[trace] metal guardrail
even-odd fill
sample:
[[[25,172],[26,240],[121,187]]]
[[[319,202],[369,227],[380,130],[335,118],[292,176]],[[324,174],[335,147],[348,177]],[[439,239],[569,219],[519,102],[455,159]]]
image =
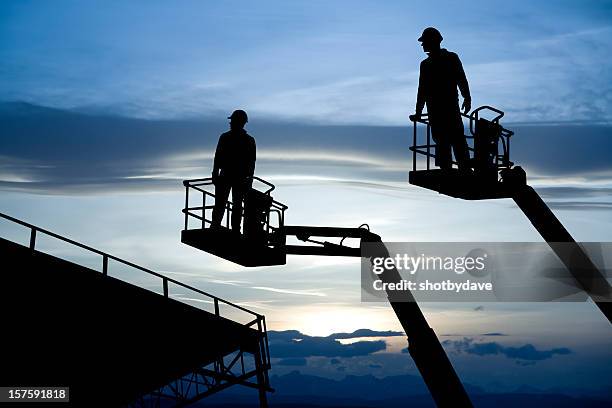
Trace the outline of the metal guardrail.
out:
[[[191,216],[201,222],[199,228],[203,229],[212,224],[212,217],[207,216],[207,210],[213,211],[215,204],[215,194],[205,189],[214,186],[211,177],[187,180],[182,181],[186,189],[185,194],[185,206],[182,211],[184,215],[184,230],[188,230],[190,226],[189,221]],[[265,229],[268,234],[277,230],[284,225],[284,212],[289,207],[273,199],[270,211],[265,220]],[[202,200],[202,205],[196,206],[189,206],[190,194],[190,188],[201,194]],[[229,228],[233,207],[233,203],[228,199],[225,205],[225,215],[226,227]],[[258,177],[253,177],[253,180],[261,183],[267,186],[267,190],[262,193],[269,195],[276,188],[273,184],[265,180]],[[277,226],[271,225],[270,214],[277,214]]]
[[[36,248],[36,239],[39,234],[43,234],[57,239],[102,256],[102,274],[108,277],[108,261],[112,260],[159,278],[162,280],[163,290],[163,296],[169,299],[169,289],[168,284],[171,283],[198,294],[212,299],[215,315],[221,317],[220,308],[220,303],[255,316],[254,320],[242,325],[251,328],[255,327],[257,331],[261,333],[260,351],[264,362],[269,366],[270,361],[266,322],[264,316],[231,302],[210,294],[206,292],[151,270],[94,248],[28,223],[3,213],[0,213],[0,217],[30,229],[29,247],[33,252]]]
[[[428,114],[426,113],[418,117],[413,118],[413,138],[412,145],[409,149],[413,152],[412,162],[413,166],[413,171],[417,171],[417,155],[421,155],[426,157],[426,170],[431,170],[431,165],[430,160],[436,157],[436,154],[432,152],[432,148],[435,148],[436,143],[432,142],[431,126],[429,122]],[[472,153],[472,157],[475,151],[474,147],[469,145],[469,141],[474,139],[475,131],[475,124],[480,118],[480,112],[484,110],[490,110],[498,115],[490,121],[499,125],[499,120],[504,116],[504,112],[492,107],[484,105],[476,109],[469,115],[461,113],[461,116],[469,120],[469,127],[471,135],[464,135],[468,141],[468,152]],[[501,141],[501,154],[499,154],[499,146],[497,146],[498,152],[495,156],[495,163],[496,167],[501,168],[511,167],[512,163],[509,159],[510,151],[510,137],[515,133],[500,126],[501,134],[498,143]],[[425,144],[418,144],[418,131],[417,124],[421,123],[426,126],[426,135]],[[457,166],[458,164],[456,160],[452,160],[452,165]]]

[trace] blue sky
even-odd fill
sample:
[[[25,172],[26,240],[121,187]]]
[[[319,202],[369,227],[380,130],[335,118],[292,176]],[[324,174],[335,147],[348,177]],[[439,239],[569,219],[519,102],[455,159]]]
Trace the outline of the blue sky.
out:
[[[414,105],[419,62],[424,56],[416,40],[424,26],[436,25],[445,37],[444,46],[461,54],[475,103],[498,106],[507,112],[506,124],[516,131],[512,155],[528,170],[531,181],[578,241],[612,241],[612,62],[612,5],[608,2],[423,2],[187,2],[158,2],[4,1],[0,6],[0,113],[4,131],[0,135],[0,210],[162,272],[262,312],[274,330],[296,329],[310,336],[358,329],[399,330],[394,314],[384,305],[361,305],[357,260],[290,257],[287,267],[244,269],[179,244],[183,195],[180,179],[208,175],[217,136],[227,128],[225,116],[239,106],[249,111],[248,128],[258,141],[257,174],[277,183],[276,198],[290,205],[287,219],[290,224],[356,226],[365,222],[388,241],[538,241],[542,240],[511,201],[463,202],[412,187],[406,181],[410,165],[408,116]],[[592,304],[577,304],[424,304],[431,325],[451,342],[446,344],[461,374],[474,384],[485,385],[493,366],[499,384],[518,385],[525,377],[544,389],[557,381],[557,375],[579,373],[598,390],[610,390],[611,328]],[[401,374],[403,365],[391,363],[403,347],[402,338],[384,338],[389,352],[348,358],[341,363],[352,373]],[[570,349],[571,353],[554,353],[545,360],[523,366],[503,353],[527,345],[543,350]],[[325,357],[308,355],[303,371],[337,377],[342,374]],[[44,240],[41,247],[92,265],[98,260]],[[504,332],[484,356],[462,339],[490,342],[481,333]],[[1,223],[2,233],[26,243],[27,233]],[[143,285],[154,285],[143,278],[118,269],[116,274]]]
[[[118,112],[145,117],[183,117],[224,112],[238,106],[248,106],[252,115],[334,123],[403,124],[413,104],[417,65],[423,54],[415,41],[425,24],[438,26],[446,38],[444,45],[459,52],[468,71],[476,105],[485,103],[506,108],[513,121],[565,121],[582,120],[610,122],[610,66],[606,62],[612,39],[610,2],[501,2],[479,1],[460,4],[453,2],[290,2],[181,2],[181,7],[169,7],[166,2],[147,2],[147,8],[138,2],[52,2],[6,1],[0,11],[0,71],[6,79],[0,89],[5,98],[31,101],[48,105]]]

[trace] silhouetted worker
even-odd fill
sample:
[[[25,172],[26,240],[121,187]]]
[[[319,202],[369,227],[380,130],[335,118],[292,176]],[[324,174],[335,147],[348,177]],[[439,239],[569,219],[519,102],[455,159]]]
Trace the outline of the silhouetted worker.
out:
[[[425,105],[426,105],[433,138],[436,143],[436,165],[443,169],[450,169],[452,165],[451,145],[460,170],[469,170],[469,154],[459,107],[457,87],[459,89],[464,100],[462,107],[467,114],[471,108],[471,98],[467,79],[458,55],[439,47],[443,38],[438,30],[432,27],[427,27],[418,39],[428,56],[420,65],[420,73],[416,109],[416,117],[421,116]]]
[[[255,167],[256,155],[256,146],[254,138],[245,132],[244,127],[248,120],[246,112],[242,110],[235,110],[228,119],[230,119],[230,130],[221,135],[215,153],[212,176],[212,180],[215,186],[215,203],[212,216],[212,228],[219,227],[223,217],[230,190],[232,190],[232,200],[233,204],[231,220],[232,230],[236,233],[240,233],[240,229],[242,213],[242,206],[245,194],[251,186]]]

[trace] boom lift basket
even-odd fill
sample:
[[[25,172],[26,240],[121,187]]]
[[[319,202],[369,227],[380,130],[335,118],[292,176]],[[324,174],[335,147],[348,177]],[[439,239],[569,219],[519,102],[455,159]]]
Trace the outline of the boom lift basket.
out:
[[[452,168],[448,170],[432,168],[432,161],[436,156],[436,143],[432,140],[431,126],[427,114],[413,120],[413,141],[410,149],[413,153],[412,161],[413,167],[409,174],[409,183],[439,192],[441,194],[463,199],[474,200],[511,197],[515,181],[522,178],[510,176],[515,172],[521,172],[520,167],[513,168],[513,164],[510,160],[510,138],[514,133],[500,125],[499,120],[504,116],[504,112],[489,106],[481,106],[468,115],[461,115],[469,121],[470,135],[465,136],[468,142],[468,150],[471,156],[470,165],[474,172],[459,171],[456,160],[452,162]],[[492,119],[481,118],[482,111],[491,111],[497,115]]]
[[[286,254],[284,248],[284,236],[281,232],[284,225],[284,213],[288,206],[272,199],[271,192],[275,189],[274,185],[258,177],[252,179],[265,186],[264,192],[253,188],[246,192],[243,210],[243,233],[230,230],[230,221],[233,209],[233,204],[229,199],[225,205],[224,214],[225,221],[221,227],[211,228],[212,216],[212,211],[215,205],[214,185],[211,178],[196,179],[182,181],[185,188],[184,227],[181,233],[181,242],[238,264],[249,267],[256,266],[281,265],[286,263]],[[196,205],[190,204],[197,201]]]

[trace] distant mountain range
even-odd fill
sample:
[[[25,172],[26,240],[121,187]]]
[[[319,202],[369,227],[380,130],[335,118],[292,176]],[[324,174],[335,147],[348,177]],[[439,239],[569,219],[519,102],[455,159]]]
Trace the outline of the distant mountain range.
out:
[[[360,376],[348,375],[340,380],[301,374],[298,370],[285,375],[271,377],[271,383],[276,392],[269,395],[270,405],[277,408],[321,408],[326,407],[361,408],[412,408],[431,407],[435,405],[421,378],[417,376],[405,375],[379,378],[369,375]],[[570,396],[559,393],[539,390],[535,388],[520,389],[515,393],[485,393],[481,388],[469,384],[465,384],[467,390],[476,406],[497,408],[516,407],[526,408],[535,407],[570,407],[607,408],[611,406],[612,400]],[[231,407],[257,407],[257,396],[254,391],[243,387],[233,387],[195,406],[224,408]]]

